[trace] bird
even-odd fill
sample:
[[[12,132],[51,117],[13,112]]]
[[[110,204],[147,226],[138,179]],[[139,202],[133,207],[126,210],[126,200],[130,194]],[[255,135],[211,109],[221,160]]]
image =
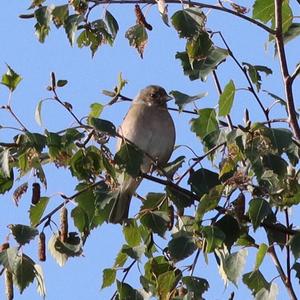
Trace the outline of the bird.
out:
[[[128,141],[137,146],[140,150],[144,152],[143,159],[140,168],[141,173],[147,173],[153,170],[154,160],[158,166],[162,166],[167,163],[174,149],[176,135],[174,123],[167,107],[167,102],[172,99],[162,87],[157,85],[149,85],[140,91],[133,101],[123,121],[118,130],[119,136],[117,143],[116,150],[120,149],[122,145]],[[114,200],[108,219],[110,223],[121,224],[128,218],[129,208],[132,197],[142,180],[141,177],[134,178],[126,173],[121,180],[118,193]]]

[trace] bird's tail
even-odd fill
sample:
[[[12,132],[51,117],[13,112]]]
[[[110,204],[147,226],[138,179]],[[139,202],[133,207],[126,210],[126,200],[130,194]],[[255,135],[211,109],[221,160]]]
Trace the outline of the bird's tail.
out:
[[[132,197],[141,181],[141,179],[134,178],[130,176],[126,176],[120,187],[120,190],[116,198],[112,207],[112,209],[109,216],[109,222],[112,223],[118,223],[122,224],[123,220],[127,219],[128,217],[130,202]]]

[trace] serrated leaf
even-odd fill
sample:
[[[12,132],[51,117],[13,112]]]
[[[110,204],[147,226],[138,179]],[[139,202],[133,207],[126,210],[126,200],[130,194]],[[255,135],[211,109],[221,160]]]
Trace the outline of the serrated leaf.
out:
[[[225,239],[226,238],[224,233],[218,227],[214,226],[206,226],[202,228],[201,231],[202,234],[205,239],[205,247],[204,251],[207,253],[213,252],[214,251],[222,245]]]
[[[61,25],[63,25],[65,21],[69,15],[68,5],[67,4],[65,5],[55,6],[55,7],[52,12],[52,16],[53,22],[58,29]]]
[[[3,267],[7,268],[12,274],[14,271],[15,266],[18,256],[18,249],[12,247],[0,252],[0,263]]]
[[[82,15],[75,14],[67,17],[64,24],[65,31],[67,35],[69,41],[72,47],[74,45],[75,41],[75,35],[77,31],[78,26],[84,19]]]
[[[46,289],[44,277],[42,267],[40,265],[36,264],[34,264],[34,269],[35,277],[37,284],[37,290],[40,296],[44,298],[45,298],[46,294]]]
[[[192,235],[187,232],[183,231],[180,231],[174,234],[173,234],[172,238],[169,242],[168,244],[168,248],[169,254],[172,260],[175,262],[182,260],[188,257],[193,254],[197,247],[196,246],[193,239]]]
[[[168,178],[173,178],[174,175],[177,171],[181,167],[185,160],[185,156],[180,156],[173,161],[166,164],[163,169],[164,170],[164,174],[166,174]]]
[[[128,284],[124,282],[121,282],[117,280],[117,286],[118,296],[118,300],[127,300],[131,299],[138,300],[144,300],[143,296],[139,293],[139,291],[133,288]]]
[[[138,24],[131,27],[126,31],[125,36],[129,41],[130,46],[136,48],[141,57],[142,59],[143,57],[144,50],[148,40],[148,35],[144,26],[145,25],[143,25]]]
[[[298,232],[290,239],[289,244],[291,248],[291,250],[295,258],[296,261],[300,256],[300,232]]]
[[[265,256],[268,250],[268,246],[264,243],[262,243],[261,245],[260,243],[256,256],[256,258],[254,270],[257,271],[262,263]]]
[[[22,79],[22,77],[18,74],[7,64],[7,68],[8,68],[7,72],[3,75],[2,74],[1,84],[2,84],[8,87],[11,92],[12,92],[15,90]]]
[[[39,202],[35,205],[31,205],[30,207],[29,214],[31,226],[36,226],[39,222],[48,204],[50,198],[48,197],[41,197]]]
[[[38,38],[39,42],[43,43],[50,30],[50,26],[49,25],[50,23],[52,10],[54,9],[54,5],[51,5],[47,6],[42,6],[35,10],[34,15],[37,21],[35,28],[36,29],[35,33]]]
[[[182,278],[182,282],[186,285],[188,291],[192,293],[196,300],[197,299],[202,299],[202,295],[208,290],[209,286],[209,284],[207,280],[206,279],[193,276],[186,276]]]
[[[275,11],[274,0],[256,0],[253,6],[253,15],[252,17],[261,21],[264,23],[266,23],[272,19],[273,17],[274,19]]]
[[[111,286],[114,282],[116,278],[116,269],[112,269],[108,268],[103,270],[103,276],[101,289]]]
[[[196,119],[193,119],[190,121],[191,125],[191,129],[196,135],[202,139],[210,133],[218,129],[218,122],[217,122],[215,109],[209,108],[204,108],[206,109],[202,109],[198,110],[198,114],[200,116]]]
[[[195,101],[204,97],[208,95],[208,93],[207,92],[201,93],[197,95],[193,96],[190,96],[188,95],[175,90],[172,90],[169,94],[173,96],[175,100],[175,103],[178,105],[179,111],[182,111],[185,105],[191,102]]]
[[[135,260],[141,261],[140,260],[144,254],[146,250],[146,246],[145,245],[141,245],[133,247],[131,247],[127,245],[123,245],[122,250],[122,252],[126,254],[128,256]]]
[[[233,81],[231,79],[226,85],[219,99],[219,116],[225,116],[229,114],[231,110],[232,107],[235,94],[235,86]]]
[[[156,233],[162,237],[163,237],[165,233],[168,228],[169,219],[168,214],[167,212],[157,211],[149,211],[149,212],[141,217],[141,223],[146,227]]]
[[[170,292],[174,289],[176,285],[178,280],[178,276],[176,276],[174,271],[167,271],[167,272],[160,274],[157,279],[157,290],[159,297],[159,299],[166,299],[170,298],[168,296]]]
[[[226,286],[229,280],[230,281],[236,286],[237,286],[238,279],[241,277],[246,261],[246,257],[248,253],[247,249],[244,248],[237,252],[230,254],[229,254],[227,250],[217,250],[217,254],[220,260],[220,262],[219,271],[225,283]]]
[[[257,271],[250,272],[243,275],[243,282],[251,291],[254,296],[257,292],[258,292],[263,288],[267,289],[271,286],[270,285],[266,280],[263,275],[259,270],[255,270]]]
[[[128,219],[123,225],[123,232],[125,239],[129,246],[134,247],[140,245],[141,241],[141,236],[137,223],[135,219]]]
[[[114,160],[116,163],[120,168],[125,170],[127,173],[133,177],[137,177],[140,173],[140,167],[143,161],[144,156],[143,152],[139,150],[134,146],[130,144],[124,143],[121,147],[121,148],[115,155]]]
[[[21,245],[28,243],[38,235],[38,230],[32,227],[20,224],[16,224],[16,225],[11,224],[10,226],[9,224],[9,229],[10,229],[16,241]]]
[[[270,204],[265,200],[261,198],[253,198],[249,203],[249,209],[248,211],[251,222],[253,225],[254,231],[258,228],[263,220],[267,217],[273,214]]]
[[[107,23],[108,27],[113,38],[114,40],[118,32],[119,28],[118,24],[116,20],[111,13],[107,10],[105,12],[105,19]]]
[[[91,126],[92,126],[97,130],[108,134],[112,136],[115,136],[116,132],[116,128],[112,122],[105,120],[92,117],[90,119],[89,117],[89,122]]]
[[[285,44],[294,39],[300,35],[300,23],[292,23],[288,29],[284,34],[283,36],[283,40]]]
[[[272,282],[269,289],[263,288],[259,291],[257,293],[255,297],[255,300],[272,300],[277,299],[277,294],[278,296],[279,291],[278,287],[276,283]]]

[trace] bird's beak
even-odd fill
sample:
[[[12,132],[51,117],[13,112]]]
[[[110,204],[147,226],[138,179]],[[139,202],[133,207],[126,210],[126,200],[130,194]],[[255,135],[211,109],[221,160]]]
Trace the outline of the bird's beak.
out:
[[[173,99],[173,97],[167,94],[165,98],[166,103],[167,102]]]

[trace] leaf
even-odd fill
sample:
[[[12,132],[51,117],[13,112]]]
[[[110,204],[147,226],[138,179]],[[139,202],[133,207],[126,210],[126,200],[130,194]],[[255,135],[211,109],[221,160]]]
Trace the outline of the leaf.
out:
[[[291,250],[295,258],[296,261],[300,256],[300,232],[296,232],[298,233],[294,234],[292,238],[290,239],[289,244],[291,248]]]
[[[105,19],[107,23],[108,27],[113,38],[114,40],[118,32],[119,28],[118,24],[116,20],[111,13],[107,10],[105,12]]]
[[[141,57],[142,59],[143,57],[144,49],[147,43],[148,39],[148,35],[144,26],[145,25],[143,25],[138,24],[131,27],[126,31],[125,36],[129,41],[130,46],[136,48]]]
[[[158,7],[158,9],[162,18],[163,22],[168,26],[169,26],[168,15],[168,5],[166,5],[165,0],[156,0]]]
[[[137,224],[135,219],[128,219],[123,225],[123,232],[125,239],[129,246],[134,247],[140,245],[141,241],[141,235]]]
[[[175,262],[182,260],[192,255],[197,248],[194,242],[192,235],[185,231],[181,230],[172,235],[172,239],[169,241],[168,246],[168,252],[172,260]]]
[[[274,19],[275,11],[274,0],[256,0],[253,6],[253,15],[252,17],[261,21],[264,23],[266,23],[272,19],[273,17]]]
[[[116,134],[116,128],[113,123],[112,123],[109,121],[92,117],[90,119],[89,117],[89,122],[91,126],[92,126],[97,130],[101,132],[107,133],[108,135],[115,136]]]
[[[138,300],[142,300],[144,299],[142,295],[137,290],[133,288],[128,284],[124,282],[121,282],[117,280],[117,286],[118,296],[118,300],[127,300],[131,299]]]
[[[89,118],[99,118],[99,117],[102,112],[104,108],[104,106],[102,104],[98,103],[92,103],[90,106],[90,108],[91,110],[89,114]]]
[[[270,204],[265,200],[261,198],[253,198],[249,203],[249,208],[248,213],[251,221],[253,225],[254,231],[258,228],[263,220],[267,217],[273,214]]]
[[[146,227],[150,229],[155,233],[156,233],[162,237],[163,237],[165,233],[168,228],[169,219],[168,214],[167,212],[153,211],[149,211],[148,213],[143,215],[140,220],[142,224]]]
[[[11,92],[12,92],[15,90],[22,79],[22,77],[18,74],[7,64],[7,68],[8,68],[7,72],[3,75],[2,74],[1,84],[2,84],[8,87]]]
[[[43,126],[42,123],[42,117],[41,115],[42,105],[45,100],[40,100],[37,105],[35,111],[35,121],[36,121],[38,125],[42,127]]]
[[[38,230],[32,227],[24,225],[18,224],[14,225],[12,224],[8,226],[12,233],[16,241],[21,245],[23,245],[30,242],[31,240],[35,238],[35,236],[39,234]]]
[[[68,6],[67,4],[65,5],[56,6],[52,11],[52,18],[53,22],[57,28],[61,27],[61,24],[62,26],[67,18],[68,18],[69,14]]]
[[[278,285],[273,282],[272,282],[269,289],[263,288],[256,294],[255,300],[272,300],[277,299],[277,296],[279,292]]]
[[[205,213],[214,209],[215,209],[219,202],[221,198],[222,193],[224,189],[223,185],[218,185],[213,188],[206,194],[204,194],[201,198],[197,207],[195,218],[196,223],[197,222],[202,222],[202,219]]]
[[[64,24],[65,31],[67,35],[69,41],[72,47],[74,45],[75,41],[75,35],[79,24],[84,20],[83,15],[74,14],[67,17]]]
[[[168,178],[173,178],[174,174],[176,173],[178,169],[182,167],[182,163],[183,164],[185,160],[185,156],[179,156],[179,157],[174,160],[175,161],[169,162],[164,166],[163,171],[164,169],[164,174],[166,174]]]
[[[207,92],[201,93],[197,95],[193,96],[190,96],[188,95],[175,90],[172,90],[169,94],[173,96],[175,99],[175,103],[178,105],[180,113],[182,111],[185,105],[191,102],[195,101],[204,97],[208,95],[208,93]]]
[[[0,170],[0,193],[3,194],[7,191],[9,191],[12,187],[14,182],[14,178],[13,169],[11,169],[10,174],[10,176],[8,177],[4,175],[1,169]]]
[[[300,284],[300,263],[297,262],[296,261],[292,267],[292,270],[295,270],[296,274],[295,277],[298,278]]]
[[[225,250],[217,250],[217,254],[220,260],[220,262],[219,271],[225,283],[226,286],[229,279],[236,287],[237,285],[238,279],[240,278],[246,263],[246,257],[248,254],[248,252],[246,248],[244,248],[237,252],[230,254]]]
[[[119,151],[115,154],[114,160],[117,165],[122,169],[124,169],[127,173],[133,177],[137,177],[140,173],[140,167],[143,161],[143,157],[144,157],[143,153],[134,146],[130,144],[124,143],[121,147]]]
[[[188,8],[190,9],[185,9],[175,12],[171,18],[171,21],[173,26],[176,30],[178,33],[180,38],[189,38],[193,37],[204,28],[206,20],[206,16],[205,15],[200,9],[194,8]]]
[[[219,99],[219,116],[225,116],[229,114],[231,110],[232,107],[235,94],[235,86],[233,81],[231,79],[228,84],[225,87]]]
[[[207,253],[210,253],[214,251],[222,245],[225,239],[225,234],[217,227],[213,225],[211,226],[206,226],[202,228],[201,232],[202,234],[205,239],[205,247],[204,251]]]
[[[200,199],[204,194],[208,194],[212,188],[213,188],[220,184],[220,182],[218,174],[207,169],[201,168],[200,169],[192,173],[191,174],[188,180],[188,184],[192,186],[191,187],[192,191],[196,193],[199,197]]]
[[[227,247],[227,248],[230,252],[230,250],[235,241],[239,238],[240,234],[240,227],[238,221],[232,216],[228,214],[223,217],[215,223],[215,226],[219,227],[220,230],[225,234],[225,238],[224,242]]]
[[[257,252],[255,264],[254,270],[257,271],[262,263],[265,256],[268,250],[268,246],[264,243],[263,243],[261,244],[260,244]]]
[[[174,271],[167,271],[167,272],[160,274],[157,279],[157,292],[159,296],[159,299],[170,299],[168,296],[170,293],[175,287],[177,283],[178,279],[178,277],[176,276]]]
[[[61,87],[65,86],[68,82],[67,80],[58,80],[57,83],[57,87]]]
[[[30,207],[29,214],[31,226],[33,226],[33,227],[37,225],[41,219],[48,204],[50,199],[49,197],[41,197],[39,201],[36,205],[31,205]]]
[[[206,109],[202,109],[198,110],[198,114],[199,116],[197,119],[193,119],[190,121],[191,125],[191,130],[196,133],[196,135],[202,139],[210,133],[218,129],[218,123],[216,117],[216,113],[214,109],[210,108],[204,108]]]
[[[44,298],[45,298],[46,294],[46,290],[44,277],[42,269],[40,265],[36,264],[34,264],[34,269],[35,277],[37,284],[37,290],[40,296]]]
[[[284,34],[283,36],[283,40],[285,44],[294,39],[300,35],[300,23],[292,23],[288,29]]]
[[[257,271],[250,272],[243,275],[243,282],[251,291],[253,295],[254,295],[259,292],[262,288],[268,289],[270,286],[270,285],[266,280],[263,275],[259,270],[255,270]]]
[[[208,290],[209,286],[209,284],[207,280],[206,279],[193,276],[186,276],[182,278],[183,285],[184,284],[185,284],[189,293],[190,291],[196,299],[202,299],[202,295]]]
[[[272,70],[269,68],[265,66],[257,65],[252,65],[248,63],[244,62],[242,64],[246,69],[253,84],[255,84],[258,92],[260,91],[261,85],[261,81],[262,79],[260,75],[260,72],[264,72],[267,75],[272,74]]]
[[[284,231],[287,228],[282,224],[278,223],[274,223],[276,224],[273,224],[272,228],[265,228],[266,232],[267,230],[267,235],[269,243],[269,245],[276,243],[280,246],[281,250],[283,250],[283,249],[286,244],[286,239],[287,237]]]
[[[35,33],[38,38],[39,42],[44,43],[45,39],[48,34],[50,30],[50,26],[49,25],[50,23],[52,10],[54,9],[54,5],[50,5],[48,6],[42,6],[35,10],[34,15],[37,21],[35,25],[35,29],[36,29]]]
[[[126,254],[128,256],[135,260],[136,260],[140,261],[142,257],[145,253],[146,249],[146,246],[145,245],[141,245],[133,247],[131,247],[127,245],[123,245],[122,250],[122,252]]]
[[[108,268],[103,270],[103,277],[101,289],[111,286],[114,282],[116,278],[116,269],[112,269]]]
[[[15,266],[18,256],[18,249],[16,248],[9,248],[0,252],[0,264],[5,268],[7,268],[12,274],[14,271]]]

